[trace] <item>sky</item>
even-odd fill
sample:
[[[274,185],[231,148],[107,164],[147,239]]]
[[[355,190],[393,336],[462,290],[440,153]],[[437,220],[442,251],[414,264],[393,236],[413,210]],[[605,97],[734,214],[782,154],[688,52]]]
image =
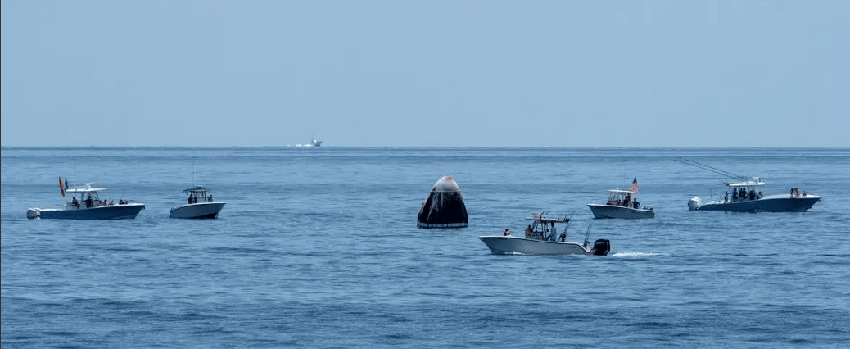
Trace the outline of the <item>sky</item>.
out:
[[[739,1],[501,1],[497,0],[373,1],[77,0],[2,0],[0,44],[2,78],[0,112],[2,146],[283,146],[309,142],[311,135],[324,141],[323,146],[367,147],[850,147],[850,1]]]

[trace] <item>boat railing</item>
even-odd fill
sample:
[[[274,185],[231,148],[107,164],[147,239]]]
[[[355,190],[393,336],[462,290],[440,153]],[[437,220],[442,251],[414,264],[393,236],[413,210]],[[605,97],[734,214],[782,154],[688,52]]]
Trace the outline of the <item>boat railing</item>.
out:
[[[56,205],[40,207],[29,207],[29,209],[34,210],[39,210],[58,209],[64,209],[67,207],[68,203],[64,204],[66,205]]]
[[[120,199],[117,204],[114,199],[108,200],[103,200],[99,199],[93,199],[90,201],[87,200],[69,201],[62,207],[73,207],[76,209],[84,209],[98,207],[103,207],[120,205],[129,204],[130,200]]]
[[[211,194],[207,195],[197,195],[193,194],[188,197],[188,204],[201,203],[214,202],[213,198]]]

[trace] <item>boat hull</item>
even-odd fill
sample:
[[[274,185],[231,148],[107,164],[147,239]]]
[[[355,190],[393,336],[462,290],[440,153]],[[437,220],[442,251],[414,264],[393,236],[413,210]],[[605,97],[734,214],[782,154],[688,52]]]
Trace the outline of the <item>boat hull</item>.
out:
[[[68,208],[64,207],[58,208],[30,208],[27,212],[27,219],[53,219],[76,220],[106,220],[135,219],[139,212],[145,209],[145,205],[140,203],[131,203],[126,204],[107,206],[100,206],[88,208]]]
[[[216,219],[225,204],[224,202],[205,202],[201,203],[188,204],[170,209],[170,218],[187,219]]]
[[[531,255],[561,255],[590,254],[591,250],[575,242],[554,242],[538,240],[509,236],[482,236],[478,237],[491,249],[492,254],[508,254]]]
[[[596,219],[651,219],[655,217],[654,209],[637,209],[628,207],[608,205],[588,204],[588,206]]]
[[[760,199],[754,200],[731,202],[718,201],[701,204],[698,198],[693,198],[689,203],[689,210],[694,211],[720,211],[743,212],[805,212],[812,208],[821,198],[815,195],[809,195],[805,197],[793,197],[788,194],[767,196]]]

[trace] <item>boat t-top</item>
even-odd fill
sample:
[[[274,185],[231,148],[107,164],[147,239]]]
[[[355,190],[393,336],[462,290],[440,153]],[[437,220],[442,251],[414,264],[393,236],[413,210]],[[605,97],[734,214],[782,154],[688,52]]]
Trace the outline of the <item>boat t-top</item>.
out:
[[[637,183],[636,178],[632,183],[630,190],[616,189],[607,190],[610,194],[605,204],[587,204],[596,219],[649,219],[654,218],[655,214],[652,207],[642,207],[636,197],[638,192]]]
[[[132,202],[121,198],[117,203],[113,200],[100,200],[98,193],[106,189],[93,187],[88,183],[83,186],[76,186],[72,188],[66,188],[67,181],[63,181],[61,176],[59,180],[60,192],[64,198],[67,194],[72,194],[72,199],[61,206],[28,208],[27,213],[27,219],[56,219],[79,220],[101,220],[134,219],[146,206],[142,203]]]
[[[597,239],[591,249],[588,245],[589,227],[583,245],[576,242],[567,242],[567,230],[570,220],[566,218],[549,218],[542,212],[533,212],[525,219],[533,221],[527,225],[524,236],[514,236],[509,229],[505,229],[503,235],[485,236],[478,237],[491,249],[492,254],[542,255],[558,255],[591,254],[601,256],[606,256],[610,249],[610,242],[606,239]],[[563,228],[559,235],[556,224],[563,224]]]
[[[694,197],[689,200],[688,205],[690,211],[724,211],[757,212],[763,211],[770,212],[805,212],[821,199],[822,197],[804,192],[800,194],[798,188],[791,188],[788,194],[764,195],[760,189],[765,183],[758,177],[747,178],[735,175],[725,171],[687,159],[680,158],[680,162],[739,180],[739,182],[724,182],[727,190],[723,197],[706,202],[698,197]]]
[[[214,201],[212,196],[203,185],[197,185],[193,187],[185,189],[181,192],[188,193],[187,204],[181,206],[175,207],[170,210],[170,218],[195,219],[216,219],[226,202]]]

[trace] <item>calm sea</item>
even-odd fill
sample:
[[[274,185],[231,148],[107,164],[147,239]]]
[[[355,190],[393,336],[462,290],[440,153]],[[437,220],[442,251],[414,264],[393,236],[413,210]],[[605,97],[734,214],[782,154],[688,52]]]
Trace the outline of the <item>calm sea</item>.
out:
[[[686,149],[314,148],[2,148],[2,348],[43,348],[388,347],[483,347],[672,347],[850,347],[850,149]],[[546,257],[493,255],[477,236],[501,233],[506,226],[520,233],[531,210],[572,217],[568,241],[602,238],[611,239],[612,251],[607,257],[581,256]],[[688,212],[687,201],[694,196],[724,195],[724,188],[716,175],[675,161],[681,156],[740,175],[762,177],[764,194],[787,193],[792,186],[824,198],[807,213],[758,213]],[[60,204],[58,176],[67,177],[73,185],[89,182],[106,189],[101,198],[134,200],[148,205],[134,221],[28,221],[26,208]],[[417,211],[434,183],[446,174],[453,176],[462,189],[469,215],[469,228],[457,230],[421,230],[416,227]],[[607,188],[627,187],[637,177],[641,203],[656,208],[656,219],[640,221],[594,221],[586,204],[605,201]],[[192,221],[168,219],[169,208],[186,202],[181,190],[194,184],[206,184],[216,199],[228,202],[218,220]]]

